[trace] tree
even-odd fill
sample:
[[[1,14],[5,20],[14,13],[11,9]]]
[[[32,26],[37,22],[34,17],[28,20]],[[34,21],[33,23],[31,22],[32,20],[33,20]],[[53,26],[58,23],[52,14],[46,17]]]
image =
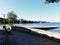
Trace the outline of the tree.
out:
[[[14,23],[15,21],[16,19],[17,21],[17,15],[13,12],[15,11],[10,11],[12,12],[8,12],[7,17],[8,22],[10,23]]]
[[[3,18],[0,18],[0,24],[3,24]]]
[[[60,1],[60,0],[45,0],[45,3],[52,3],[56,2],[56,3]]]

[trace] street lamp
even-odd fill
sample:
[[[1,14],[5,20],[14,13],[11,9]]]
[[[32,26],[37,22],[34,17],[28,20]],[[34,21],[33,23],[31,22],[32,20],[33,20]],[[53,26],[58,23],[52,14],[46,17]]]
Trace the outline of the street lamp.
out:
[[[4,20],[3,21],[5,25],[5,14],[3,14],[3,16]]]

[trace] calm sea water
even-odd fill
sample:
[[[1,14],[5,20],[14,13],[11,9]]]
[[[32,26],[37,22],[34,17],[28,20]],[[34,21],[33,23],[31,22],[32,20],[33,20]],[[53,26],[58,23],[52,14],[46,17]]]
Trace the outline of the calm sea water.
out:
[[[31,23],[25,24],[23,25],[34,27],[60,27],[60,23],[56,22],[58,23]],[[60,32],[60,28],[58,28],[49,30],[50,31],[56,32]]]

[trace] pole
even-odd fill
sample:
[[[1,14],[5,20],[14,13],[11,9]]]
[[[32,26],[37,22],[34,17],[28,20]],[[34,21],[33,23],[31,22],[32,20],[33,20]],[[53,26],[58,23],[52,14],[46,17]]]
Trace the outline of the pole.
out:
[[[4,18],[3,22],[5,25],[5,14],[3,14],[3,18]]]

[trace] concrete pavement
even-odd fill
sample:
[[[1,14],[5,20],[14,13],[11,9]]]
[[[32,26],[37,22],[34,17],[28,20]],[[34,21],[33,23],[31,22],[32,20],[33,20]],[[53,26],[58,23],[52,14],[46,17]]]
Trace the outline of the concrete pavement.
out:
[[[4,30],[0,30],[0,45],[60,45],[60,44],[57,43],[52,41],[52,40],[42,38],[42,37],[30,34],[31,33],[21,32],[17,30],[27,30],[23,28],[19,28],[19,29],[16,30],[18,31],[12,30],[11,33],[6,33],[6,31]]]

